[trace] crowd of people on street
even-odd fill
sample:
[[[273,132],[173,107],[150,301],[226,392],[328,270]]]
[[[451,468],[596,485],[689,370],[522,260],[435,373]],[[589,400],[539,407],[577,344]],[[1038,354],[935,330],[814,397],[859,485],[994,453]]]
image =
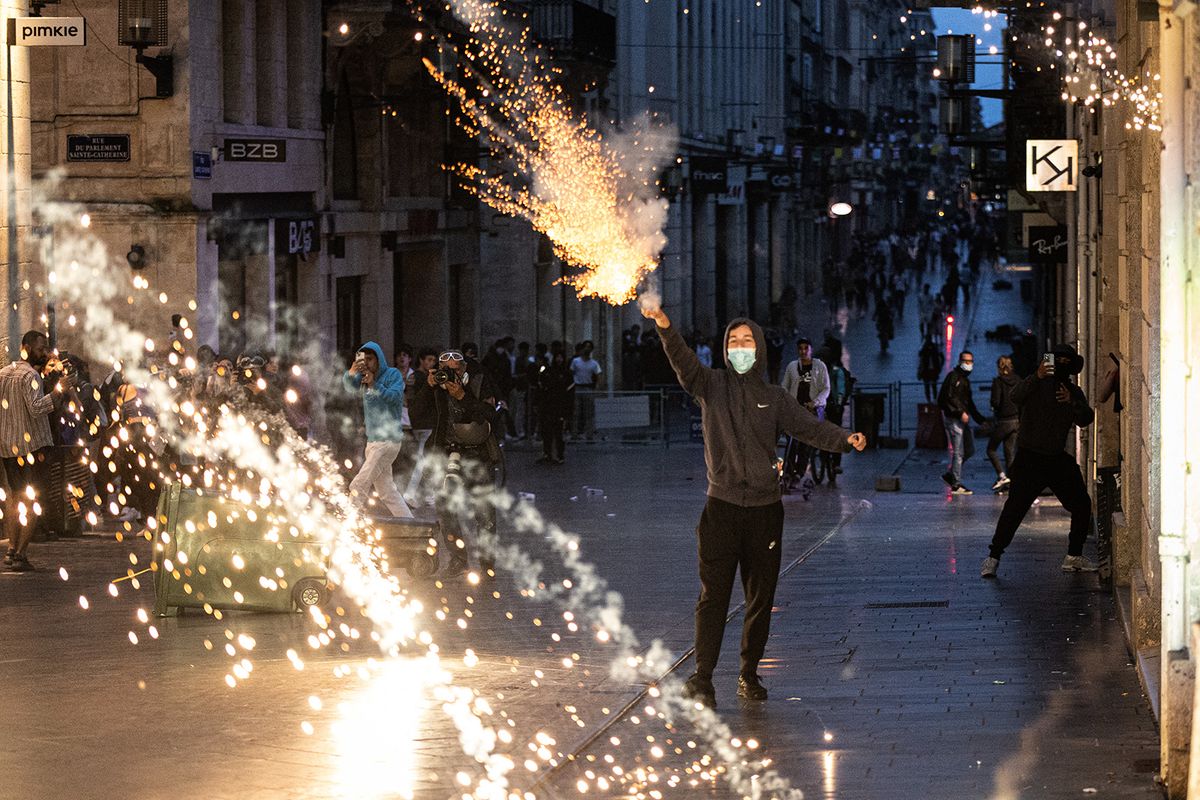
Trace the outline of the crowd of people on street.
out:
[[[191,334],[182,315],[174,315],[166,354],[141,366],[165,386],[170,386],[174,398],[171,409],[156,408],[146,384],[129,378],[121,367],[112,369],[99,381],[93,381],[90,362],[78,355],[55,349],[45,331],[29,330],[21,339],[19,359],[0,370],[0,443],[4,464],[4,528],[9,544],[2,563],[13,572],[33,569],[26,550],[38,528],[50,536],[76,533],[107,515],[130,530],[144,529],[154,515],[164,478],[196,468],[197,463],[164,433],[159,414],[174,413],[184,429],[208,427],[224,405],[280,415],[280,426],[306,438],[312,423],[312,392],[304,370],[272,353],[222,356],[206,345],[187,356]]]
[[[535,344],[502,337],[481,355],[475,342],[442,349],[398,344],[392,366],[379,343],[364,342],[339,380],[342,391],[361,402],[359,440],[365,440],[349,490],[356,503],[379,514],[408,518],[432,505],[443,523],[451,573],[467,569],[467,539],[425,476],[427,456],[437,452],[447,459],[446,475],[471,493],[490,492],[505,481],[504,442],[540,439],[538,464],[563,465],[567,438],[591,439],[595,436],[594,396],[605,380],[617,377],[622,388],[667,389],[682,384],[707,420],[712,416],[680,368],[706,375],[747,374],[736,359],[753,348],[753,374],[781,389],[807,417],[841,431],[855,384],[831,324],[819,346],[793,328],[797,358],[783,366],[784,331],[747,322],[747,349],[732,348],[727,335],[717,356],[710,338],[695,331],[685,336],[664,324],[664,314],[645,330],[636,324],[621,333],[620,376],[606,376],[592,342]],[[1091,568],[1080,553],[1090,514],[1078,472],[1059,444],[1070,426],[1090,424],[1091,409],[1069,376],[1079,372],[1081,358],[1061,345],[1031,372],[1021,351],[998,358],[990,395],[990,419],[976,405],[971,385],[975,356],[965,348],[944,378],[944,332],[951,313],[967,307],[982,264],[996,258],[996,234],[986,217],[954,224],[860,238],[844,263],[826,263],[826,299],[833,321],[873,318],[883,355],[902,320],[909,286],[918,285],[916,326],[921,339],[917,370],[926,403],[940,412],[950,459],[942,478],[954,495],[971,495],[963,480],[963,465],[975,452],[973,421],[988,433],[987,454],[996,474],[993,492],[1010,492],[983,575],[992,575],[1033,497],[1048,485],[1073,514],[1067,569]],[[164,478],[197,466],[160,431],[159,414],[145,386],[127,379],[119,367],[94,384],[86,360],[54,348],[47,334],[32,329],[21,340],[21,358],[0,371],[0,437],[6,486],[3,526],[9,542],[3,565],[17,571],[32,569],[26,552],[36,526],[64,532],[106,514],[132,530],[153,517]],[[226,405],[276,416],[278,426],[303,440],[312,436],[317,403],[309,376],[301,366],[268,351],[221,355],[205,344],[192,351],[188,322],[174,315],[166,356],[143,365],[173,386],[183,424],[204,425]],[[777,466],[784,492],[801,483],[807,499],[817,467],[817,448],[802,438],[791,439]],[[844,447],[829,436],[828,478],[835,484]],[[475,520],[480,535],[494,534],[495,518],[485,512]],[[930,274],[947,276],[936,293],[931,290]]]
[[[660,307],[646,307],[649,330],[635,324],[621,334],[620,384],[629,388],[682,388],[700,410],[708,481],[707,498],[697,529],[701,594],[695,610],[695,670],[684,686],[686,694],[704,705],[715,705],[714,676],[736,574],[740,569],[746,604],[737,695],[752,701],[767,698],[758,670],[766,644],[781,561],[784,493],[800,481],[808,500],[819,453],[832,454],[827,473],[833,485],[844,453],[865,449],[869,436],[842,427],[855,384],[832,324],[819,345],[792,327],[797,357],[783,366],[784,333],[741,317],[730,322],[714,354],[713,341],[697,332],[685,337]],[[46,333],[31,329],[21,340],[21,358],[0,370],[0,443],[4,481],[5,568],[32,571],[27,549],[37,525],[64,528],[107,513],[130,531],[148,526],[165,479],[202,467],[160,429],[160,412],[177,414],[182,427],[203,430],[229,409],[259,415],[264,436],[311,438],[318,402],[303,366],[271,353],[220,354],[205,344],[192,351],[188,322],[175,314],[165,358],[147,359],[147,371],[173,388],[172,408],[155,409],[155,394],[116,368],[94,385],[85,359],[55,349]],[[412,518],[432,506],[447,552],[442,577],[466,574],[474,536],[483,541],[496,535],[496,506],[486,499],[506,482],[505,441],[541,439],[540,464],[563,465],[566,437],[593,438],[595,417],[588,401],[607,378],[591,341],[531,345],[505,336],[481,355],[475,342],[443,348],[396,346],[394,365],[376,341],[362,343],[339,380],[361,420],[362,453],[349,487],[351,502],[374,517]],[[845,263],[829,266],[826,300],[834,318],[873,317],[883,358],[904,314],[908,286],[920,284],[915,325],[922,341],[916,364],[926,404],[940,415],[951,460],[942,477],[952,495],[972,495],[963,480],[964,463],[975,453],[973,422],[988,430],[987,454],[997,476],[992,490],[1007,494],[980,576],[994,578],[1022,520],[1043,490],[1052,490],[1072,517],[1063,572],[1095,571],[1082,551],[1092,520],[1091,504],[1079,467],[1064,445],[1074,427],[1091,425],[1095,413],[1074,379],[1084,362],[1070,345],[1057,345],[1030,371],[1021,352],[999,357],[990,392],[990,419],[977,407],[971,383],[976,357],[965,348],[944,378],[943,330],[957,308],[966,308],[982,262],[995,258],[996,235],[985,219],[978,223],[863,238]],[[490,547],[481,547],[476,557],[483,576],[495,576]],[[936,294],[925,278],[929,269],[948,275]],[[427,463],[437,453],[439,486],[432,486]],[[779,432],[788,434],[784,457],[778,458]],[[958,268],[966,247],[966,277]],[[463,494],[471,513],[463,520]]]

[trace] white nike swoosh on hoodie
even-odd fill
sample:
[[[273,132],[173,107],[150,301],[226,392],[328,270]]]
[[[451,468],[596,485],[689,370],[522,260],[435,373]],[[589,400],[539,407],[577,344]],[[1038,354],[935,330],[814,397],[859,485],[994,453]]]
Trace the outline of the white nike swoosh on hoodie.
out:
[[[768,408],[770,404],[757,404],[757,408],[763,409]]]

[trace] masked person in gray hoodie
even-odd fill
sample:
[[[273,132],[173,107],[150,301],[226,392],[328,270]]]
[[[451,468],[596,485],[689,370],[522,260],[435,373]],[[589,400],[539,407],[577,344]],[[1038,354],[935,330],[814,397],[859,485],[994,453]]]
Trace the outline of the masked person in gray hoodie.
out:
[[[863,433],[847,434],[841,427],[818,419],[781,387],[766,382],[767,344],[761,328],[749,319],[734,319],[725,331],[724,350],[728,369],[705,368],[659,306],[643,307],[643,314],[656,323],[663,347],[682,387],[701,407],[708,484],[707,501],[697,529],[701,590],[696,609],[695,673],[685,682],[685,694],[708,706],[716,706],[712,675],[717,663],[735,576],[740,567],[746,602],[737,695],[753,700],[766,700],[767,693],[756,672],[769,634],[770,614],[781,564],[783,513],[776,462],[778,436],[784,431],[802,442],[832,452],[862,451],[867,443]]]

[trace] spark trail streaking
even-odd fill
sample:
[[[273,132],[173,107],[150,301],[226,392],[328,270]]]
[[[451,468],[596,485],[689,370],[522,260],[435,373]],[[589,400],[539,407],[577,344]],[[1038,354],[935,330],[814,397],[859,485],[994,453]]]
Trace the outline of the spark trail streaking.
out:
[[[155,434],[172,443],[161,455],[145,454],[158,487],[172,481],[232,499],[270,522],[272,537],[308,535],[320,541],[328,572],[350,610],[310,609],[308,628],[286,653],[302,682],[307,649],[333,662],[335,676],[356,675],[363,683],[403,681],[411,695],[433,700],[457,729],[463,753],[455,778],[463,798],[536,798],[539,776],[560,763],[579,729],[607,712],[588,709],[589,687],[574,675],[586,655],[625,684],[657,682],[673,660],[660,645],[644,648],[623,620],[622,602],[581,554],[579,540],[541,517],[537,510],[503,491],[477,496],[462,491],[442,501],[471,517],[480,503],[493,504],[511,536],[479,542],[495,555],[504,580],[473,574],[467,583],[478,590],[460,610],[444,585],[438,582],[432,603],[417,597],[390,572],[370,520],[356,510],[332,454],[292,433],[283,418],[235,400],[198,404],[186,392],[194,360],[151,340],[126,320],[134,317],[121,309],[147,304],[159,308],[171,299],[138,276],[130,287],[112,279],[111,256],[84,231],[59,237],[53,254],[43,253],[64,331],[96,363],[116,365],[145,390],[145,402],[158,411]],[[579,782],[591,792],[635,797],[687,796],[697,788],[725,782],[741,797],[795,797],[799,795],[711,712],[697,710],[668,678],[652,691],[650,707],[639,710],[643,729],[657,734],[615,745]],[[521,719],[522,707],[503,693],[481,691],[471,671],[481,662],[469,627],[487,602],[497,618],[506,593],[513,654],[500,654],[509,670],[535,690],[560,696],[561,719]],[[362,729],[377,730],[388,723],[374,702],[341,702],[339,719],[331,721],[323,710],[336,704],[311,695],[311,718],[300,725],[306,735],[335,737],[345,753],[362,753]],[[235,630],[237,615],[205,609],[224,629],[225,641],[205,647],[230,659],[225,681],[230,690],[254,690],[254,656],[264,649],[248,632]],[[107,432],[102,457],[88,463],[97,483],[97,496],[81,498],[95,520],[104,488],[113,493],[112,456],[124,434]],[[374,786],[354,785],[355,797],[410,794],[412,786],[383,769]],[[170,637],[139,608],[139,629],[128,633],[133,645],[169,646]],[[110,595],[141,588],[134,568],[107,587]],[[552,609],[534,618],[534,629],[522,629],[511,609]],[[65,230],[80,211],[60,206],[54,220]],[[169,566],[172,580],[187,581],[189,564]],[[162,519],[146,518],[145,538],[152,538]],[[547,676],[543,667],[557,662],[566,678]],[[273,582],[273,576],[244,575],[246,580]],[[78,605],[85,612],[92,604],[81,594]],[[242,570],[235,558],[229,566],[231,576]],[[436,474],[445,468],[435,460],[429,468]],[[127,534],[144,533],[124,522]]]
[[[635,119],[623,129],[601,132],[570,104],[547,53],[533,42],[526,18],[489,0],[451,0],[450,7],[471,35],[440,45],[455,57],[457,76],[424,59],[426,69],[460,105],[459,125],[487,145],[493,163],[487,168],[462,163],[451,167],[482,201],[504,214],[524,219],[552,241],[556,255],[581,271],[563,278],[583,298],[598,298],[618,306],[635,298],[640,283],[654,270],[667,241],[663,229],[669,204],[660,197],[657,180],[674,156],[675,134],[648,118]]]

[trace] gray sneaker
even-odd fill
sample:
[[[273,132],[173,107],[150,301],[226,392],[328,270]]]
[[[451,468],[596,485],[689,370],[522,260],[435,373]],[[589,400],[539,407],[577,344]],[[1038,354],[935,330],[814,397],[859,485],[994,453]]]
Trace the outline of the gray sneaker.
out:
[[[981,577],[986,578],[995,578],[1000,560],[989,556],[983,560],[980,572]]]
[[[1064,559],[1061,566],[1062,571],[1067,572],[1094,572],[1098,570],[1097,566],[1085,557],[1067,555]]]

